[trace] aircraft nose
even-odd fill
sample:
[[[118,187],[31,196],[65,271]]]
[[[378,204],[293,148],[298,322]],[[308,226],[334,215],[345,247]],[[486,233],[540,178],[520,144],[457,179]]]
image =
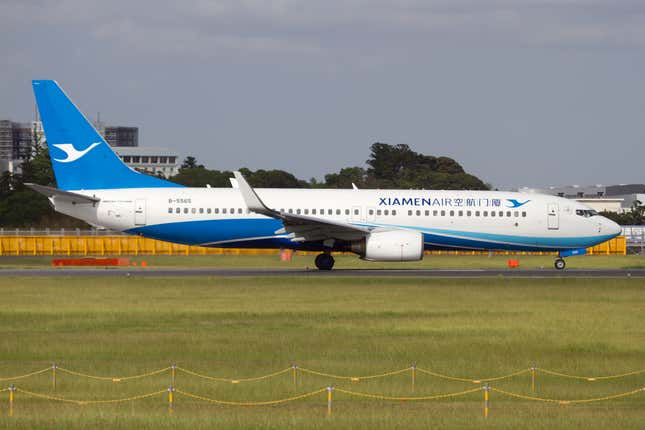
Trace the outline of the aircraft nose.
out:
[[[608,234],[609,234],[615,237],[622,233],[622,228],[620,225],[613,221],[608,219],[605,219],[605,228]]]

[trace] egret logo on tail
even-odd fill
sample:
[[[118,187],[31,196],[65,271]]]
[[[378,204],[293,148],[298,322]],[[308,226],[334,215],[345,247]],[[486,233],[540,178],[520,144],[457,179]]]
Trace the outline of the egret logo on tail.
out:
[[[509,203],[510,204],[506,207],[513,208],[518,208],[524,205],[529,202],[531,201],[529,200],[524,201],[526,202],[519,202],[518,200],[514,199],[506,199]]]
[[[53,159],[56,161],[64,163],[67,163],[75,161],[81,158],[85,155],[92,149],[100,144],[100,142],[95,142],[85,149],[81,151],[77,150],[72,144],[54,144],[53,146],[59,149],[65,153],[67,157],[63,159]]]

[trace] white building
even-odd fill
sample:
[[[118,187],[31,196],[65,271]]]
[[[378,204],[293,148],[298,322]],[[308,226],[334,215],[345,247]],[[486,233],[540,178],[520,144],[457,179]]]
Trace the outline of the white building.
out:
[[[116,152],[126,165],[143,172],[155,175],[159,175],[167,178],[177,174],[180,166],[178,153],[162,148],[142,147],[113,147],[112,149]]]

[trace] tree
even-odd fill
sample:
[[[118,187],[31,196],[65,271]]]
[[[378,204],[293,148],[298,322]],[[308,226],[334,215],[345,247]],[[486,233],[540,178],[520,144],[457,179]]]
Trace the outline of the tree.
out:
[[[325,175],[325,180],[324,185],[328,188],[352,188],[352,184],[354,184],[359,188],[365,187],[367,180],[367,174],[364,168],[356,166],[354,167],[349,167],[343,168],[337,173],[332,173]]]
[[[200,168],[204,168],[204,165],[200,164],[198,166],[196,158],[192,156],[187,156],[184,160],[181,166],[181,169],[189,169]]]
[[[403,188],[440,189],[462,189],[485,190],[490,188],[478,178],[465,172],[461,165],[449,157],[435,157],[414,152],[406,145],[392,145],[377,142],[372,145],[370,157],[367,161],[368,166],[366,182],[371,185],[381,188]]]

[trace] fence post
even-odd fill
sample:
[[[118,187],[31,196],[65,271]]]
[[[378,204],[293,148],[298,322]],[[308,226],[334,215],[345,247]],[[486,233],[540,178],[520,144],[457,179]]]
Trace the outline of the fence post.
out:
[[[416,374],[416,366],[417,368],[416,362],[412,364],[411,369],[412,388],[412,392],[413,391],[415,390]]]
[[[10,384],[9,389],[9,416],[13,416],[13,410],[14,398],[16,389],[14,385],[12,384]]]
[[[489,395],[490,387],[488,383],[486,383],[483,388],[484,392],[484,417],[487,418],[489,414]]]
[[[56,373],[57,367],[56,363],[53,363],[52,366],[52,385],[53,391],[56,391],[57,386]]]
[[[332,394],[334,389],[332,384],[327,387],[327,416],[331,416],[332,410]]]
[[[531,388],[532,392],[535,392],[535,385],[536,371],[536,367],[534,366],[530,368],[531,374]]]
[[[296,364],[292,364],[292,368],[293,382],[294,386],[297,386],[297,371],[298,367]]]
[[[168,389],[168,402],[169,412],[172,413],[174,408],[174,394],[173,396],[174,390],[174,388],[171,384]]]

